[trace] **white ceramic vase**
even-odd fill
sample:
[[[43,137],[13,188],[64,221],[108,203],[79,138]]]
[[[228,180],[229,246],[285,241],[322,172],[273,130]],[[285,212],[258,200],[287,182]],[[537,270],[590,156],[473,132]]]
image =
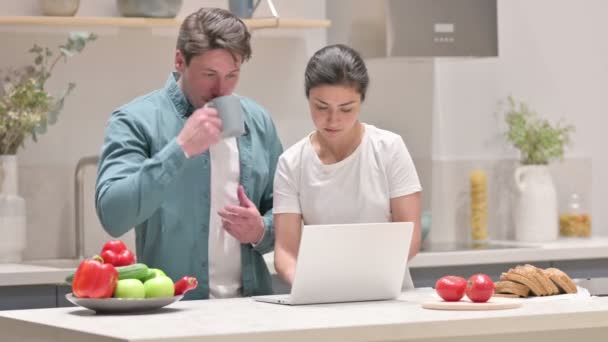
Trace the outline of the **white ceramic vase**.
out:
[[[14,155],[0,155],[0,263],[5,263],[18,262],[22,260],[22,256],[26,243],[26,211],[25,200],[18,195],[17,187],[18,181],[18,170],[17,157]]]
[[[536,242],[551,241],[557,239],[559,231],[558,226],[558,216],[557,193],[549,170],[546,165],[527,165],[518,167],[515,171],[515,180],[516,194],[514,211],[515,237],[516,240],[526,242]]]

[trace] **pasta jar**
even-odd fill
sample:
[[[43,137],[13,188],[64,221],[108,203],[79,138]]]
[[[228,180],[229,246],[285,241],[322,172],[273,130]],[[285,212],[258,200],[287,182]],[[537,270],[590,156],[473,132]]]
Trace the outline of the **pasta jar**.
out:
[[[560,235],[567,237],[591,237],[591,217],[587,209],[584,205],[581,196],[576,193],[570,194],[570,196],[564,209],[560,215],[559,219]]]

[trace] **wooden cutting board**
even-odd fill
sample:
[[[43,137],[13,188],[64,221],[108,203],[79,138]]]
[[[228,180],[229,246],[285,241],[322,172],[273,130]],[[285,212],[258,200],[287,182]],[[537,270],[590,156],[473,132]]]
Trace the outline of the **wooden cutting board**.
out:
[[[475,303],[468,300],[463,300],[456,302],[446,302],[440,299],[423,303],[422,307],[426,309],[441,310],[501,310],[518,308],[522,306],[522,301],[517,299],[492,297],[488,302],[482,303]]]

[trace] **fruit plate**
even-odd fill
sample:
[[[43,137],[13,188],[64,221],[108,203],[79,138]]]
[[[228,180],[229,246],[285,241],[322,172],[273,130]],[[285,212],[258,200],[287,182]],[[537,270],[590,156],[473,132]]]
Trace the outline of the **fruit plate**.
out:
[[[97,313],[101,313],[105,314],[110,313],[134,313],[154,311],[162,308],[166,306],[182,299],[183,295],[168,297],[141,299],[109,298],[102,299],[84,298],[75,297],[72,293],[68,293],[65,298],[73,304],[95,311]]]

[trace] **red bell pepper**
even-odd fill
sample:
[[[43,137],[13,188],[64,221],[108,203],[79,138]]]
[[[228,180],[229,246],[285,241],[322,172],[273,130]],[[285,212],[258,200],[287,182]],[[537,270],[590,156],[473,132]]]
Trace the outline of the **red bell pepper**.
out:
[[[107,263],[103,263],[103,259],[96,255],[95,257],[81,261],[76,271],[72,284],[72,289],[75,296],[82,298],[107,298],[111,297],[115,288],[118,278],[118,273],[112,264]]]
[[[130,265],[135,263],[135,256],[133,252],[127,248],[127,247],[122,241],[118,240],[110,240],[103,245],[100,255],[104,259],[105,263],[109,263],[115,266],[125,266]]]
[[[197,279],[195,277],[185,276],[176,282],[175,281],[174,290],[174,295],[181,295],[197,287],[198,283]]]

